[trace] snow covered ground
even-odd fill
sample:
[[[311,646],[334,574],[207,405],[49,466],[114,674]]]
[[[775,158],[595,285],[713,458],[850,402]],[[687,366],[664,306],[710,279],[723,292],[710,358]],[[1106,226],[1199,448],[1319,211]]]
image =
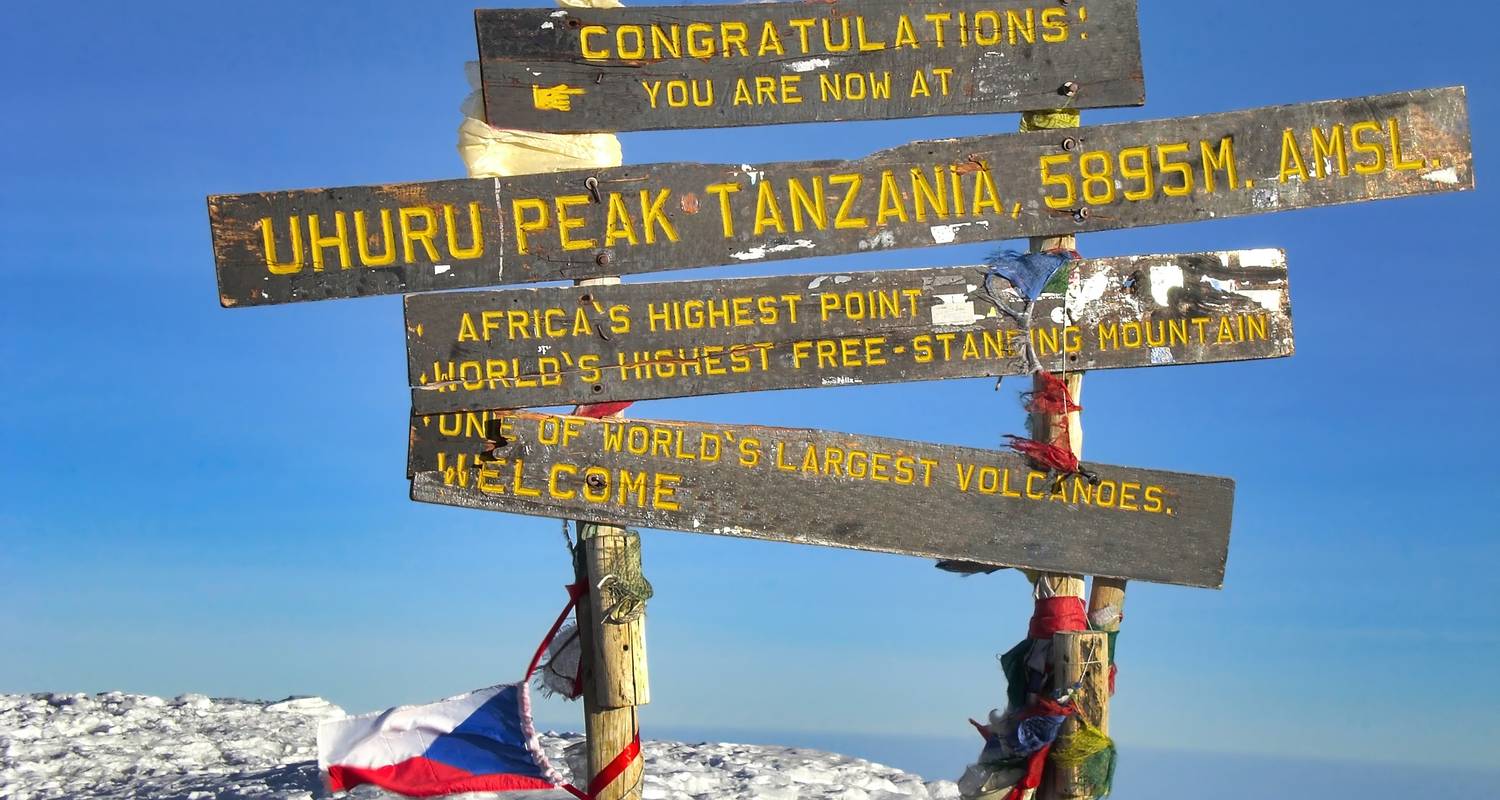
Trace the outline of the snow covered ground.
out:
[[[0,798],[7,800],[50,800],[54,798],[146,798],[166,800],[216,800],[238,798],[301,800],[325,796],[316,766],[316,722],[345,712],[320,698],[300,698],[271,703],[184,695],[173,700],[114,692],[96,695],[0,695]],[[926,782],[914,775],[863,760],[803,749],[745,745],[648,742],[645,746],[647,771],[643,793],[645,799],[690,798],[697,800],[899,800],[957,800],[956,786],[948,781]],[[567,748],[582,741],[579,735],[546,733],[541,736],[549,757],[566,772]],[[350,797],[379,798],[392,796],[363,786]]]

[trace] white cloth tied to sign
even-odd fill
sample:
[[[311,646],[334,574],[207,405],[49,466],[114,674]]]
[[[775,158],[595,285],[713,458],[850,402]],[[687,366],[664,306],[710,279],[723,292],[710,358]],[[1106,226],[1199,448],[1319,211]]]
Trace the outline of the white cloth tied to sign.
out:
[[[495,177],[619,166],[623,161],[618,137],[610,133],[578,134],[555,134],[494,127],[484,122],[478,62],[467,62],[464,68],[472,91],[460,106],[465,118],[458,130],[458,149],[470,177]],[[618,0],[557,0],[559,6],[577,8],[614,8],[623,6]]]

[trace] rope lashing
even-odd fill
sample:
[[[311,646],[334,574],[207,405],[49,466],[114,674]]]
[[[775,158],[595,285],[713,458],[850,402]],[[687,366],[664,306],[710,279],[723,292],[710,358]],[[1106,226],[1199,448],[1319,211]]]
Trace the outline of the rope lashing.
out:
[[[1109,736],[1080,716],[1078,729],[1053,747],[1050,758],[1054,766],[1076,770],[1081,783],[1088,789],[1090,796],[1098,800],[1108,796],[1112,790],[1117,758],[1116,745]]]
[[[1032,111],[1023,113],[1020,125],[1021,132],[1028,132],[1051,129],[1076,128],[1081,125],[1081,112],[1076,109],[1056,109],[1054,110]]]
[[[633,529],[626,529],[623,535],[625,548],[617,554],[610,567],[611,571],[600,579],[596,587],[601,593],[601,605],[605,609],[603,622],[613,624],[627,624],[640,618],[645,611],[647,601],[654,595],[654,589],[643,573],[641,566],[641,545],[639,532]]]

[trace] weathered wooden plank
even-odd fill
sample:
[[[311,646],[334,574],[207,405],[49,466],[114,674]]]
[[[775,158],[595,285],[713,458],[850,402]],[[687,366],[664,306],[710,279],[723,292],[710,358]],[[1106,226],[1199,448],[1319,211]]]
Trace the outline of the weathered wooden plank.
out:
[[[729,263],[982,241],[1180,222],[1473,188],[1464,89],[1452,88],[1067,131],[1045,131],[915,143],[855,161],[783,163],[762,166],[678,164],[402,185],[214,196],[209,203],[222,303],[230,306],[638,273]]]
[[[414,295],[406,297],[408,363],[414,409],[419,413],[544,406],[794,388],[1021,374],[1027,371],[1021,328],[986,298],[983,266],[578,287],[555,287]],[[1083,260],[1071,264],[1068,291],[1044,294],[1034,314],[1032,342],[1047,369],[1062,371],[1275,358],[1292,354],[1293,344],[1285,255],[1277,249]],[[991,283],[1005,306],[1020,310],[1022,303],[1002,278]]]
[[[1143,104],[1144,94],[1136,2],[1127,0],[1071,5],[1029,0],[835,0],[831,2],[610,8],[476,10],[482,89],[488,121],[496,126],[567,133],[761,125],[796,122],[881,119]]]
[[[414,418],[410,459],[413,499],[425,502],[543,516],[629,523],[648,527],[830,546],[1215,588],[1222,585],[1231,522],[1233,482],[1228,479],[1090,464],[1100,481],[1096,486],[1076,475],[1055,484],[1012,453],[810,430],[673,422],[592,419],[523,412],[495,412],[479,424],[499,445],[485,457],[483,438],[467,436],[463,423],[445,435],[441,418]]]

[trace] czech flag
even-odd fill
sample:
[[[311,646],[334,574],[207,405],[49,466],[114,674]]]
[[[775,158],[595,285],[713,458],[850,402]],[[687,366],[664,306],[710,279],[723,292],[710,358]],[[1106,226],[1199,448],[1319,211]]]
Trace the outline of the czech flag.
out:
[[[366,782],[403,795],[423,797],[470,792],[518,793],[517,798],[562,788],[565,782],[545,757],[531,722],[528,688],[524,682],[479,690],[429,704],[399,707],[382,712],[324,721],[318,731],[319,766],[326,773],[331,791],[345,791]]]

